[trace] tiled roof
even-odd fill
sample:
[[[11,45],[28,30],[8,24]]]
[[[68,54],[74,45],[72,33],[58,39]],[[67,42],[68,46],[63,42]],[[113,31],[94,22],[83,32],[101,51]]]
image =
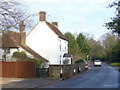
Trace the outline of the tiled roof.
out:
[[[1,39],[0,43],[1,41],[0,47],[6,47],[7,48],[8,47],[13,48],[17,48],[18,46],[18,42],[20,42],[20,34],[16,32],[12,31],[8,31],[2,35],[0,35],[0,41]]]
[[[19,46],[28,52],[36,58],[43,61],[48,62],[49,62],[49,61],[41,56],[36,52],[26,45],[25,45],[21,43],[19,43]]]
[[[45,20],[46,23],[57,36],[58,34],[58,37],[68,41],[68,40],[60,31],[57,27],[50,23],[46,21]]]
[[[4,33],[4,35],[0,35],[0,47],[2,47],[9,48],[7,47],[12,48],[17,48],[21,47],[22,48],[32,55],[36,58],[43,61],[48,62],[48,60],[47,60],[41,56],[36,52],[26,45],[22,44],[20,40],[20,33],[12,31],[6,31],[8,32]]]

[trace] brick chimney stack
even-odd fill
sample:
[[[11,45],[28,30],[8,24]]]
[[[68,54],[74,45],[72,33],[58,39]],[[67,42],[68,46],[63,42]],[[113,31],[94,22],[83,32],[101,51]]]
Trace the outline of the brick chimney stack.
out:
[[[24,22],[23,20],[22,23],[21,21],[19,27],[20,39],[20,43],[25,44],[26,44],[26,35]]]
[[[52,24],[56,26],[57,28],[58,26],[58,22],[52,22]]]
[[[46,21],[46,12],[45,11],[41,11],[40,13],[39,11],[39,21]]]
[[[19,33],[20,33],[24,32],[25,28],[24,21],[21,21],[19,27]]]

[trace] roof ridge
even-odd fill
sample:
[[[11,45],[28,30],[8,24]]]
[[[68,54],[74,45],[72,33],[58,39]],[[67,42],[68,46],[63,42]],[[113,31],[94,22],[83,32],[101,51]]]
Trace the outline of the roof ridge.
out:
[[[30,31],[26,36],[27,37],[34,29],[37,25],[38,25],[39,21]]]
[[[68,40],[61,32],[56,26],[46,21],[45,21],[49,28],[52,29],[53,32],[57,35],[58,35],[58,37],[68,41]]]

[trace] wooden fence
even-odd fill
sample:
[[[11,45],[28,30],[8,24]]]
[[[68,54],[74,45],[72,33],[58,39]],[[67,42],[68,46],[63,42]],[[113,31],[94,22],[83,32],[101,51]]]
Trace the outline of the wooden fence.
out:
[[[34,62],[0,62],[0,77],[5,77],[20,78],[31,78],[36,77],[36,67]]]

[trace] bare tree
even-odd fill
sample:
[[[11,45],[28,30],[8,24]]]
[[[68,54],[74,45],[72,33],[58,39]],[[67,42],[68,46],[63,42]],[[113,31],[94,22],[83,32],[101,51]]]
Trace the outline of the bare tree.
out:
[[[106,52],[107,50],[107,52],[111,50],[114,45],[115,45],[117,41],[117,37],[113,34],[108,33],[104,34],[102,37],[101,35],[101,40],[100,41],[105,50]]]
[[[28,22],[26,19],[28,19],[29,16],[30,18],[30,16],[25,9],[24,4],[23,6],[20,2],[13,0],[7,0],[3,1],[0,1],[0,33],[3,32],[7,31],[8,30],[14,30],[18,29],[18,24],[22,21],[27,21]],[[29,22],[28,24],[30,26]]]
[[[100,42],[93,39],[94,38],[89,38],[88,41],[89,44],[91,49],[89,53],[89,54],[92,59],[103,56],[104,54],[104,50]]]
[[[106,58],[107,58],[108,60],[112,58],[109,57],[111,57],[110,53],[112,52],[112,48],[117,44],[118,40],[117,36],[113,34],[107,33],[105,34],[102,36],[101,35],[101,40],[100,41],[105,51]]]

